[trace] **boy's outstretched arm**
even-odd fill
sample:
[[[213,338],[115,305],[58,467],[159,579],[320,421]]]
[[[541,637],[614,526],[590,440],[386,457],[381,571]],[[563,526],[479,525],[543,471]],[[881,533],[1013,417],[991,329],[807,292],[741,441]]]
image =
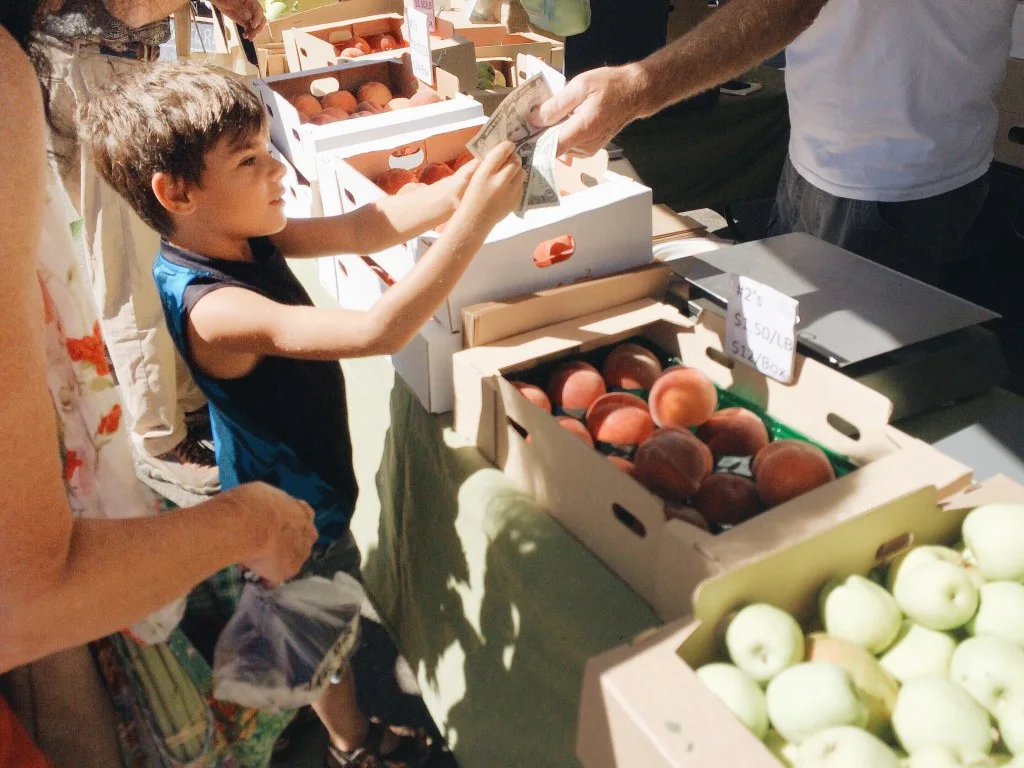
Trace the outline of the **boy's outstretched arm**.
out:
[[[312,257],[341,253],[370,254],[404,242],[449,219],[455,212],[479,163],[474,160],[464,166],[455,174],[422,189],[395,196],[389,196],[361,207],[353,212],[337,216],[311,219],[291,219],[283,231],[270,238],[287,258]]]
[[[280,356],[301,359],[326,360],[394,353],[401,349],[435,312],[478,251],[493,226],[515,208],[521,196],[525,175],[511,141],[496,148],[481,162],[472,177],[462,201],[442,235],[426,255],[367,312],[283,305],[246,289],[228,286],[211,292],[198,301],[189,315],[189,341],[194,361],[205,373],[220,378],[234,378],[247,374],[264,356]]]

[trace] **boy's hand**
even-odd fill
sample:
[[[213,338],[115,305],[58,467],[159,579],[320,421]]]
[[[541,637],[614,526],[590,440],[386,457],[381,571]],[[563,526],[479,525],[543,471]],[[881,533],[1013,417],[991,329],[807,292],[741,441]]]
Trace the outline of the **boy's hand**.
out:
[[[475,161],[466,166],[472,176],[465,192],[460,210],[491,227],[516,208],[520,202],[527,177],[513,142],[507,141],[496,147],[477,165]]]
[[[318,535],[314,523],[314,513],[309,504],[265,483],[248,483],[226,492],[236,497],[235,501],[253,517],[253,525],[262,531],[261,542],[256,551],[241,564],[271,584],[276,585],[288,580],[296,575],[309,555]]]

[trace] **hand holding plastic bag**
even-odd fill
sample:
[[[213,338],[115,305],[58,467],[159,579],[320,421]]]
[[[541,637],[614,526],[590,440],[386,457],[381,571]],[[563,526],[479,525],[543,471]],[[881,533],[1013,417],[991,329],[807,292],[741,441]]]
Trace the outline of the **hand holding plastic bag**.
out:
[[[347,574],[338,571],[331,580],[316,576],[296,580],[274,589],[250,583],[245,586],[239,606],[218,639],[214,655],[214,697],[259,709],[278,710],[301,707],[318,700],[354,648],[357,638],[360,610],[365,594],[358,582]]]

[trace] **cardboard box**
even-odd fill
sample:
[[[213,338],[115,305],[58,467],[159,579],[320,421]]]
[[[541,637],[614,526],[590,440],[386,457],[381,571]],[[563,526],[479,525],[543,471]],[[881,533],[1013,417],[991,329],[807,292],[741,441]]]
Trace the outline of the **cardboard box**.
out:
[[[433,320],[429,320],[402,350],[391,356],[391,361],[396,371],[423,406],[431,413],[444,413],[452,410],[454,398],[452,372],[452,357],[462,346],[462,334],[452,333]],[[368,311],[387,289],[387,284],[373,256],[368,257],[347,254],[331,257],[335,267],[336,297],[342,307],[359,311]]]
[[[291,164],[275,147],[270,146],[270,155],[285,166],[285,175],[281,182],[285,188],[285,213],[288,218],[310,218],[323,216],[323,212],[318,182],[310,182],[300,175]]]
[[[998,108],[1003,111],[1015,114],[1024,114],[1024,59],[1016,59],[1012,58],[1008,60],[1004,81],[996,101]]]
[[[946,493],[962,486],[969,475],[967,469],[923,443],[887,426],[893,405],[886,398],[818,362],[797,355],[794,384],[786,386],[726,357],[724,320],[707,312],[696,323],[662,300],[672,270],[663,265],[509,304],[465,311],[469,336],[478,345],[454,356],[455,430],[476,444],[484,455],[517,482],[667,621],[689,612],[693,590],[701,581],[765,550],[766,546],[823,531],[826,521],[817,510],[835,510],[826,523],[859,515],[898,494],[931,483]],[[849,474],[716,536],[679,520],[666,520],[664,502],[559,425],[552,416],[529,403],[505,377],[548,363],[616,344],[631,337],[640,337],[707,374],[720,389],[859,468]],[[587,308],[588,314],[565,320],[568,306]]]
[[[505,77],[506,87],[499,86],[489,89],[475,88],[467,93],[483,106],[484,114],[489,117],[494,113],[497,108],[519,83],[516,66],[511,58],[479,58],[478,62],[487,62]]]
[[[335,46],[355,37],[367,38],[375,35],[390,34],[406,47],[397,50],[373,53],[351,60],[362,62],[392,59],[408,50],[408,35],[402,14],[381,14],[346,21],[285,30],[283,34],[289,65],[292,71],[300,71],[318,69],[348,60],[337,57]],[[430,38],[430,44],[433,62],[436,67],[452,74],[459,80],[461,92],[471,90],[476,84],[475,52],[472,43],[456,35],[452,25],[439,19]]]
[[[353,19],[377,14],[392,13],[402,14],[404,10],[404,0],[339,0],[307,11],[286,15],[275,21],[268,21],[253,42],[258,49],[272,43],[282,44],[284,40],[284,31],[292,28],[342,22]],[[236,26],[229,23],[221,27],[214,14],[214,38],[217,45],[227,49],[242,46]]]
[[[352,61],[317,70],[268,77],[255,81],[254,85],[268,113],[272,142],[308,180],[319,180],[317,157],[331,150],[347,147],[420,128],[442,125],[472,117],[483,116],[483,109],[479,103],[459,92],[458,81],[446,71],[436,71],[436,86],[432,89],[413,78],[411,60],[407,54],[388,61]],[[323,125],[303,124],[289,99],[312,90],[318,95],[343,88],[354,91],[361,85],[371,81],[383,82],[395,95],[410,96],[422,89],[435,90],[445,100],[438,103]]]
[[[1019,60],[1024,59],[1024,3],[1018,0],[1011,26],[1012,36],[1012,40],[1010,56],[1015,59]]]
[[[554,40],[532,32],[510,33],[502,24],[488,24],[454,23],[454,29],[456,34],[472,42],[475,47],[477,60],[492,58],[506,57],[514,59],[520,54],[536,56],[547,64],[551,64],[551,52],[554,46],[561,44]]]
[[[819,589],[831,577],[856,573],[865,574],[874,566],[886,563],[909,545],[951,544],[958,538],[960,525],[970,510],[983,504],[997,502],[1024,503],[1024,488],[1001,476],[949,498],[928,486],[904,494],[892,487],[893,499],[851,520],[836,515],[833,509],[817,510],[832,522],[818,537],[795,537],[766,550],[739,568],[701,584],[694,614],[623,647],[590,659],[584,675],[576,753],[585,768],[688,768],[692,766],[743,766],[747,768],[779,768],[780,764],[698,679],[692,670],[715,659],[715,631],[726,614],[748,602],[769,602],[805,621],[815,614]]]
[[[1013,113],[1000,110],[998,126],[994,150],[996,160],[1009,165],[1024,169],[1024,113]]]
[[[528,210],[522,218],[511,213],[493,228],[481,249],[435,317],[452,332],[462,330],[461,310],[471,304],[513,296],[628,269],[652,261],[652,194],[650,188],[607,171],[607,154],[603,151],[593,158],[556,161],[558,187],[567,193],[558,206]],[[446,162],[459,156],[486,118],[450,126],[447,130],[426,129],[360,146],[357,151],[341,150],[323,158],[325,178],[332,167],[337,184],[321,184],[325,210],[353,210],[386,194],[370,181],[391,167],[419,168],[425,162]],[[437,232],[429,232],[414,240],[408,253],[389,252],[379,263],[392,275],[404,274],[416,261],[423,257],[438,237]],[[537,267],[530,255],[544,243],[560,236],[574,237],[575,250],[569,259],[544,267]]]

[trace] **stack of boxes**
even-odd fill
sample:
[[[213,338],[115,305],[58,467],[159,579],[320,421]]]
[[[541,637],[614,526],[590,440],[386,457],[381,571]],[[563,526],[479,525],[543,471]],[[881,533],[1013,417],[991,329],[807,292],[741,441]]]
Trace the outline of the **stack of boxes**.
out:
[[[999,109],[999,123],[995,146],[995,159],[1000,162],[1024,169],[1024,2],[1018,2],[1012,26],[1013,41],[1005,80],[997,102]]]

